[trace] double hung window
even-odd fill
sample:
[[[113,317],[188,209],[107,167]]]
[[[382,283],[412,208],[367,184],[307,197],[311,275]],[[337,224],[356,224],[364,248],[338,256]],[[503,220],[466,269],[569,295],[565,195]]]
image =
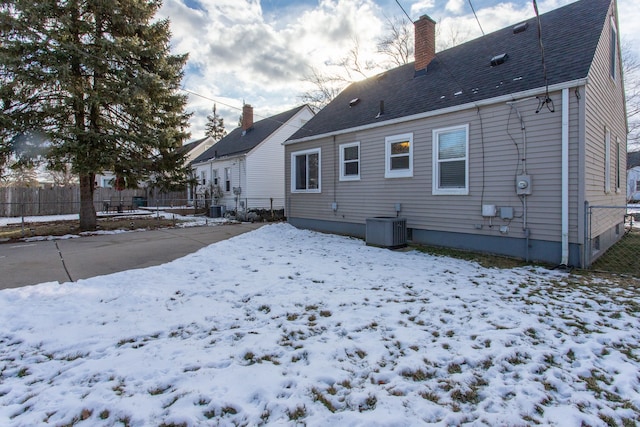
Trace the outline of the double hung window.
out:
[[[413,133],[392,136],[385,138],[385,178],[392,178],[413,177]]]
[[[355,142],[353,143],[343,144],[339,146],[340,172],[340,181],[356,180],[360,179],[360,142]]]
[[[469,129],[468,125],[452,127],[433,130],[433,178],[432,193],[436,195],[465,195],[469,193],[468,182],[468,137]]]

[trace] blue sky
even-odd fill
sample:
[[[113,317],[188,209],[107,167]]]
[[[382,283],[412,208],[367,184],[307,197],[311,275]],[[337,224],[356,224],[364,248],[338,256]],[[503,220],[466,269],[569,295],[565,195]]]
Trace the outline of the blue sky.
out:
[[[183,86],[190,92],[188,110],[194,114],[191,120],[191,140],[202,137],[206,118],[215,103],[229,130],[236,126],[243,101],[254,105],[256,120],[301,105],[300,94],[310,88],[303,78],[315,69],[327,74],[345,74],[344,69],[336,64],[357,45],[360,59],[381,65],[385,61],[376,51],[376,41],[384,32],[386,18],[404,17],[403,9],[393,0],[165,0],[160,14],[171,19],[172,48],[175,53],[190,53]],[[480,36],[480,30],[468,0],[397,0],[413,20],[426,13],[438,23],[437,43],[441,49],[453,40],[464,41]],[[471,0],[483,29],[487,33],[532,17],[534,12],[531,0],[500,1],[496,0]],[[640,10],[634,0],[618,0],[620,36],[633,42],[636,55],[640,56],[640,32],[633,27],[640,21]],[[575,0],[536,0],[541,13],[560,7]],[[383,70],[380,66],[367,71],[371,75]]]

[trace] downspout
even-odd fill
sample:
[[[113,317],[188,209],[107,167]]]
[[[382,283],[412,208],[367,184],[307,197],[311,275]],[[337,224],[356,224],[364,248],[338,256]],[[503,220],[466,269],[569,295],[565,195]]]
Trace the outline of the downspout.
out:
[[[562,251],[561,266],[569,266],[569,89],[565,87],[562,91],[562,156],[561,201],[561,247]]]
[[[342,167],[340,163],[340,155],[339,153],[335,158],[333,170],[333,196],[332,209],[334,216],[337,216],[338,205],[337,198],[337,182],[339,174],[338,170]],[[334,134],[332,143],[333,147],[333,153],[336,153],[336,137]]]

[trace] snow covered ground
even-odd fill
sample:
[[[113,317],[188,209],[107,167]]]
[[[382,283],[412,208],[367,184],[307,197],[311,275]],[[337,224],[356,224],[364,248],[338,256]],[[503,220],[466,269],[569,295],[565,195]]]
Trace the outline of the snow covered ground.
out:
[[[311,426],[514,425],[600,426],[636,424],[640,419],[640,329],[638,288],[537,268],[495,269],[469,262],[412,251],[392,251],[365,246],[361,240],[300,230],[285,224],[275,224],[208,247],[166,265],[62,284],[48,283],[0,292],[0,426],[64,425],[85,426],[307,425]]]

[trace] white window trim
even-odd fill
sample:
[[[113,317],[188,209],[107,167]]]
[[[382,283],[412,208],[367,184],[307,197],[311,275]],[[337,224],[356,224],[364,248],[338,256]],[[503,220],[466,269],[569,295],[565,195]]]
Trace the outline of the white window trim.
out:
[[[605,193],[611,193],[611,133],[609,128],[605,126],[605,144],[604,151],[605,149],[604,157],[604,161],[605,165],[604,169]]]
[[[616,183],[615,185],[616,189],[616,193],[620,193],[621,191],[621,181],[622,181],[620,164],[621,160],[621,146],[620,141],[618,137],[616,137],[616,158],[615,179]]]
[[[321,185],[322,181],[321,176],[321,148],[316,148],[294,152],[291,153],[291,174],[290,179],[291,193],[321,193]],[[296,164],[295,159],[297,156],[304,155],[313,154],[318,153],[318,189],[296,189]]]
[[[232,192],[233,188],[232,183],[232,168],[230,167],[225,167],[224,169],[225,173],[225,177],[224,181],[225,187],[222,191],[228,192]]]
[[[398,178],[413,177],[413,133],[408,133],[406,134],[394,135],[385,138],[385,178]],[[409,168],[402,170],[391,170],[391,145],[396,142],[403,142],[408,140],[409,144]]]
[[[340,170],[339,181],[355,181],[360,180],[361,162],[360,142],[347,143],[339,145],[339,162]],[[353,147],[358,147],[358,157],[357,161],[358,165],[358,175],[345,175],[345,167],[344,149]],[[349,162],[355,162],[354,160]]]
[[[218,170],[216,169],[212,169],[211,172],[212,174],[211,181],[213,185],[219,185],[219,181]]]
[[[609,71],[610,77],[614,82],[618,80],[616,79],[618,68],[617,59],[618,57],[617,52],[618,48],[617,29],[615,19],[611,15],[610,20],[611,29],[610,34],[611,39],[609,44],[610,48],[609,57],[610,58]]]
[[[434,129],[432,132],[433,149],[432,160],[432,195],[469,195],[469,124],[456,126]],[[440,132],[441,133],[453,131],[463,129],[465,132],[465,188],[438,188],[439,176],[438,146]]]

